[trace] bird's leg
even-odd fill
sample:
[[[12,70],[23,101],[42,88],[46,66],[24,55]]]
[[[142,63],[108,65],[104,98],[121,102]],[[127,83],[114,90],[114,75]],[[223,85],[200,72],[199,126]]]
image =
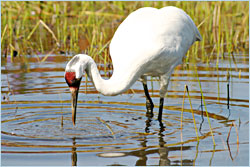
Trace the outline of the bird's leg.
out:
[[[153,111],[154,105],[152,100],[149,94],[147,84],[143,82],[143,86],[146,98],[146,105],[147,111],[146,115],[151,116],[149,117],[153,117]]]
[[[172,71],[173,71],[173,68],[169,70],[169,72],[164,75],[163,74],[160,78],[160,102],[159,109],[158,120],[160,123],[162,119],[162,115],[164,100],[165,95],[167,92],[167,90],[169,83]]]
[[[162,118],[162,114],[164,101],[164,98],[161,97],[160,99],[159,112],[158,117],[158,121],[160,121],[161,123]]]

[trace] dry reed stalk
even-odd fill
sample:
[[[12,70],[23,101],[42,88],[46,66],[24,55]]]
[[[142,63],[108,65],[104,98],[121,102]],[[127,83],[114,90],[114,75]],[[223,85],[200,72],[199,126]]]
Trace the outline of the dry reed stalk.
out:
[[[207,107],[205,102],[205,98],[204,98],[202,90],[201,85],[198,74],[196,65],[195,67],[195,70],[198,83],[199,83],[200,91],[204,105],[206,113],[207,118],[209,125],[210,131],[212,136],[214,147],[216,145],[215,142],[213,133],[210,121],[207,109]]]
[[[184,112],[184,105],[186,90],[186,86],[185,84],[184,89],[183,99],[182,106],[181,119],[181,142],[183,142],[182,128],[183,112]]]
[[[1,44],[2,46],[2,42],[8,27],[8,24],[6,24],[4,29],[2,33],[1,40]]]
[[[106,122],[99,117],[96,117],[96,119],[103,123],[111,133],[114,139],[116,139],[116,138],[112,129]]]
[[[185,86],[188,96],[190,104],[191,112],[192,110],[192,115],[194,123],[195,130],[197,138],[198,143],[199,141],[199,137],[196,125],[196,123],[193,110],[192,107],[191,99],[189,93],[188,87],[186,84]]]

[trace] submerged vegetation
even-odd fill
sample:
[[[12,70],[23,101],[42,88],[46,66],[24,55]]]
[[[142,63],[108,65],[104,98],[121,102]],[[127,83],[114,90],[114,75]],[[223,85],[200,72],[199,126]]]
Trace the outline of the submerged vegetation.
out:
[[[1,27],[1,50],[2,58],[10,56],[13,61],[13,57],[20,56],[23,61],[27,55],[50,54],[66,54],[70,55],[78,53],[87,53],[97,61],[104,64],[111,61],[109,56],[108,45],[117,27],[126,17],[131,12],[141,7],[147,6],[159,8],[166,6],[176,6],[182,9],[188,13],[194,21],[203,37],[202,42],[196,43],[189,51],[187,55],[186,61],[190,63],[190,60],[206,62],[209,63],[211,59],[217,59],[217,66],[220,59],[224,59],[224,53],[230,54],[239,52],[248,49],[249,43],[249,22],[248,24],[249,16],[248,2],[159,2],[122,2],[118,1],[98,2],[61,2],[43,1],[39,2],[35,1],[15,2],[2,2],[1,5],[2,12],[1,17],[2,22]]]

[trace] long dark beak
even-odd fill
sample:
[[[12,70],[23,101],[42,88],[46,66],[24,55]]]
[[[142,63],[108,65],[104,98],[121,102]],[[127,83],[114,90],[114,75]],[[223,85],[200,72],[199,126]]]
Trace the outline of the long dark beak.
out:
[[[71,95],[71,100],[72,114],[72,121],[74,126],[75,126],[76,114],[77,104],[78,94],[79,88],[75,87],[70,87]]]

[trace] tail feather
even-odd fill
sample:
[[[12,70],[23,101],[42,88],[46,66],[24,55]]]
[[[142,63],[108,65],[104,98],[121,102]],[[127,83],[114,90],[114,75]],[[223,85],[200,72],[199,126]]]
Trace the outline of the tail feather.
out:
[[[201,41],[202,39],[202,37],[198,29],[197,28],[196,26],[196,41]]]

